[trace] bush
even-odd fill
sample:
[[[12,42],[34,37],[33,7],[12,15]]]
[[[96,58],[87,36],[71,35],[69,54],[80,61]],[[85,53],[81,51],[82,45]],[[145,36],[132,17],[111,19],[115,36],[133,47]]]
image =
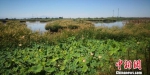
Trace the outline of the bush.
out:
[[[31,33],[31,30],[28,28],[23,24],[17,21],[8,21],[10,22],[6,23],[6,25],[2,25],[2,28],[0,28],[0,48],[1,46],[0,50],[2,48],[9,48],[10,46],[10,48],[14,46],[15,47],[19,45],[17,44],[20,44],[25,45],[26,43],[26,45],[29,44],[28,39],[29,33]]]
[[[58,30],[63,28],[63,27],[57,24],[53,24],[55,25],[46,25],[45,29],[48,30],[50,30],[52,32],[58,32]]]
[[[80,27],[76,25],[75,25],[68,25],[68,28],[71,29],[76,29]]]

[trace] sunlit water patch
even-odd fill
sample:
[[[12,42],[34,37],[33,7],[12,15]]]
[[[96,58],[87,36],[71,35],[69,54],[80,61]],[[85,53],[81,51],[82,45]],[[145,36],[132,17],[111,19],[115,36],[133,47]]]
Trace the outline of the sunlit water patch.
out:
[[[31,22],[27,21],[26,23],[28,28],[29,28],[33,31],[40,31],[42,33],[46,31],[45,28],[46,22],[39,22],[41,21]],[[119,22],[107,23],[92,23],[96,26],[95,27],[103,26],[108,27],[118,26],[119,27],[123,27],[124,23],[121,21],[117,21]]]
[[[122,27],[124,26],[124,23],[121,21],[116,21],[118,22],[108,23],[94,23],[95,27],[103,26],[107,27],[111,27],[115,26]]]
[[[26,23],[28,28],[29,28],[33,31],[38,31],[42,32],[42,33],[46,31],[45,28],[46,22],[39,22],[41,21],[31,22],[27,21]]]

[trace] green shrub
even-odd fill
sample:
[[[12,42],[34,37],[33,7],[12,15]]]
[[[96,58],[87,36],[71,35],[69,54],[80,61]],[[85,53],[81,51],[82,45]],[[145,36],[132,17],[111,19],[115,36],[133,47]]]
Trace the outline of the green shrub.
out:
[[[17,21],[9,21],[9,22],[5,24],[7,25],[3,25],[1,29],[0,27],[0,47],[1,45],[0,49],[6,48],[19,46],[17,45],[21,43],[23,45],[28,45],[29,44],[28,39],[29,41],[28,36],[29,38],[29,33],[31,33],[31,30],[28,28],[23,24]]]
[[[55,25],[46,25],[45,29],[48,30],[50,30],[52,32],[58,32],[58,30],[63,28],[63,27],[57,24],[53,24]]]
[[[68,25],[68,28],[71,29],[78,29],[80,27],[76,25]]]

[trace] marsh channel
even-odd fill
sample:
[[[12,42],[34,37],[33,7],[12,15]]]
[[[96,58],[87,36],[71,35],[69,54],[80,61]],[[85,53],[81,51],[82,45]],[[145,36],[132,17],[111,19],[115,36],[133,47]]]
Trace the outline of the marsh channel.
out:
[[[26,23],[28,28],[29,28],[33,31],[38,31],[42,33],[46,31],[45,29],[45,25],[48,24],[46,22],[42,22],[38,21],[32,22],[27,21]],[[117,22],[108,23],[94,22],[93,23],[95,27],[103,26],[106,27],[111,27],[116,26],[120,28],[124,25],[123,21],[115,21]]]

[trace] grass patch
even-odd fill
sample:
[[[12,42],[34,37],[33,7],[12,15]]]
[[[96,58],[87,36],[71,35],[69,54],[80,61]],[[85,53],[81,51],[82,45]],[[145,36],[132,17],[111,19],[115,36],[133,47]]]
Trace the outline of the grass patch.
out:
[[[69,30],[76,29],[81,29],[93,26],[94,25],[90,22],[86,21],[82,21],[78,20],[80,21],[68,20],[57,20],[55,21],[49,22],[45,27],[46,30],[51,30],[49,31],[54,32],[59,30],[60,29],[71,29]],[[54,30],[55,31],[53,31],[53,30]]]

